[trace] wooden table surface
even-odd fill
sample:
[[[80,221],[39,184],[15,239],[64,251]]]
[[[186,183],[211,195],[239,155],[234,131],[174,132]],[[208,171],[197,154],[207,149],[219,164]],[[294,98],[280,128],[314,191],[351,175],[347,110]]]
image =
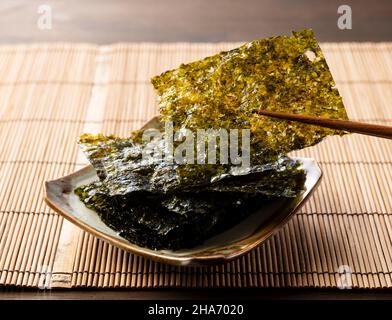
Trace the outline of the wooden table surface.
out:
[[[359,300],[367,299],[369,300],[392,299],[392,290],[350,290],[328,289],[223,289],[161,289],[139,290],[82,290],[52,290],[38,291],[37,289],[29,290],[5,289],[0,292],[0,299],[25,300],[65,300],[74,299],[109,300],[147,300],[151,299],[158,300],[205,300],[203,299],[224,301],[237,300],[242,301],[263,299],[264,300]]]
[[[164,42],[186,41],[197,42],[244,41],[284,33],[309,27],[314,29],[320,41],[392,41],[392,1],[386,0],[240,0],[93,0],[0,0],[0,43],[34,42],[41,41],[67,41],[90,42],[102,44],[123,41],[145,41]],[[337,27],[338,7],[343,4],[350,5],[352,10],[352,30],[341,30]],[[36,24],[39,17],[38,9],[43,4],[48,4],[52,12],[52,30],[40,30]]]
[[[137,41],[170,42],[181,41],[194,42],[243,41],[284,33],[309,27],[314,29],[320,41],[392,41],[392,0],[386,0],[344,0],[314,0],[262,0],[140,0],[86,0],[82,1],[70,0],[0,0],[0,44],[63,41],[75,42],[106,43]],[[98,299],[138,299],[219,298],[223,299],[235,297],[249,299],[255,298],[318,299],[343,298],[352,299],[375,298],[392,298],[392,291],[318,290],[253,290],[138,290],[122,291],[108,290],[94,291],[76,290],[54,291],[23,290],[3,288],[0,297],[8,299]],[[353,21],[352,30],[340,30],[337,26],[338,13],[337,9],[340,4],[348,4],[352,7]],[[40,30],[37,25],[39,7],[44,3],[48,4],[52,11],[52,28],[48,30]]]

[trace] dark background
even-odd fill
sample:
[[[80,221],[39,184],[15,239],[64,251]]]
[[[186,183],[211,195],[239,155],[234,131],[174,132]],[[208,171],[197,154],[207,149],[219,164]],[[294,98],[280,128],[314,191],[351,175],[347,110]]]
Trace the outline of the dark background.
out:
[[[244,41],[279,34],[288,34],[292,30],[299,30],[309,27],[314,28],[319,41],[392,41],[392,0],[231,0],[0,0],[0,43],[64,41],[90,42],[99,44],[126,41],[144,41],[163,42],[186,41],[199,42]],[[338,7],[344,3],[352,7],[353,23],[351,30],[341,30],[337,27]],[[41,30],[36,26],[39,16],[38,7],[43,4],[49,4],[52,9],[52,30]]]

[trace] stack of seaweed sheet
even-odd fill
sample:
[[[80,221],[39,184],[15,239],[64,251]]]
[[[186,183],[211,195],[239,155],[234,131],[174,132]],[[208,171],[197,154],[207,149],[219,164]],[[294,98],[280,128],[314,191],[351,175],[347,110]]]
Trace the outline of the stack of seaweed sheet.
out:
[[[99,180],[88,185],[78,187],[75,191],[86,206],[98,212],[103,221],[133,243],[155,249],[176,249],[195,246],[210,236],[229,228],[272,199],[297,197],[304,189],[305,174],[300,162],[286,156],[287,152],[316,144],[327,135],[343,132],[267,118],[256,113],[259,108],[297,113],[312,114],[345,119],[347,115],[324,58],[311,30],[307,30],[288,36],[280,36],[251,42],[236,49],[184,65],[153,78],[152,82],[158,94],[162,121],[170,121],[176,131],[190,130],[192,136],[199,129],[250,129],[250,153],[251,165],[240,171],[235,165],[206,163],[202,164],[178,163],[159,156],[146,157],[143,150],[152,146],[163,154],[168,139],[166,131],[148,142],[142,139],[143,132],[137,131],[127,138],[85,134],[80,138],[80,145],[97,172]],[[180,140],[174,142],[177,146],[184,141]]]

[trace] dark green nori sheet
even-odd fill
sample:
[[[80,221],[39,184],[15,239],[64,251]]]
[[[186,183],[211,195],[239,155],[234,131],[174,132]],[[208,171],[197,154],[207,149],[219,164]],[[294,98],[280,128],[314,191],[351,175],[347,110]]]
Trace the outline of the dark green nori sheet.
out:
[[[132,192],[139,192],[143,191],[155,193],[167,193],[179,191],[186,192],[194,192],[200,189],[225,192],[246,192],[269,196],[279,196],[294,197],[303,187],[297,184],[298,178],[303,177],[304,173],[298,168],[300,164],[294,160],[283,156],[275,162],[252,166],[244,173],[237,175],[230,165],[179,165],[175,163],[170,163],[161,158],[153,158],[143,159],[141,152],[143,145],[135,142],[132,138],[124,139],[111,136],[94,135],[83,135],[80,140],[80,145],[87,156],[96,169],[100,178],[104,181],[109,195],[125,195]],[[157,140],[158,145],[163,141]]]
[[[252,163],[275,161],[280,155],[318,143],[325,136],[333,134],[343,134],[344,132],[296,122],[290,122],[260,115],[255,112],[260,109],[323,116],[333,118],[348,119],[343,103],[324,57],[312,30],[305,30],[300,32],[293,32],[292,36],[278,36],[247,43],[238,48],[186,64],[182,64],[179,68],[165,72],[153,78],[152,83],[159,96],[160,113],[164,120],[172,120],[175,129],[188,128],[192,130],[203,128],[251,129]]]
[[[129,194],[125,196],[109,196],[101,182],[88,185],[79,187],[74,191],[88,207],[96,211],[104,222],[117,231],[123,237],[136,244],[154,249],[170,249],[174,250],[194,246],[198,244],[208,237],[226,229],[238,222],[264,204],[270,200],[255,194],[244,193],[216,192],[180,193],[165,195],[159,195],[148,193]]]

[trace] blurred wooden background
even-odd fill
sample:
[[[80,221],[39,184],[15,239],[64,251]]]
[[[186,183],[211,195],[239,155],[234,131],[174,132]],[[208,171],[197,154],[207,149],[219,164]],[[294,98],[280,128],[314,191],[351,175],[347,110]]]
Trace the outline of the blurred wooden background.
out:
[[[197,42],[242,41],[255,39],[277,34],[282,34],[308,27],[314,28],[320,41],[392,41],[392,0],[386,0],[254,0],[93,0],[0,0],[0,43],[63,41],[91,42],[100,44],[124,41],[148,41],[159,42],[188,41]],[[340,30],[337,26],[338,13],[337,8],[344,3],[352,7],[353,21],[352,30]],[[52,30],[41,30],[36,26],[39,17],[38,8],[45,3],[52,8]]]

